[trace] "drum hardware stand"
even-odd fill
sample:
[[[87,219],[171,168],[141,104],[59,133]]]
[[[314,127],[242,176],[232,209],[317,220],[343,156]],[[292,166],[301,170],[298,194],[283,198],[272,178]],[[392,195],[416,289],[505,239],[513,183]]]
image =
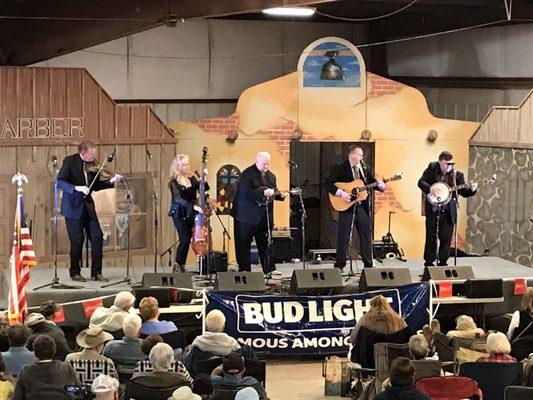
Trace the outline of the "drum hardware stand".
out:
[[[124,183],[126,190],[126,219],[127,223],[126,234],[126,274],[122,280],[103,285],[101,288],[105,288],[117,285],[123,283],[134,286],[138,286],[138,283],[133,281],[130,275],[130,265],[131,261],[130,252],[130,241],[131,219],[131,194],[127,182],[125,178],[121,179]]]
[[[54,270],[54,277],[51,283],[46,284],[35,288],[32,290],[38,290],[47,287],[54,289],[82,289],[84,286],[78,286],[62,284],[60,283],[58,275],[58,260],[57,253],[58,251],[57,246],[58,230],[57,232],[58,216],[58,175],[59,171],[57,167],[57,159],[54,155],[52,158],[53,163],[54,177],[54,192],[53,215],[52,231],[53,239]]]
[[[306,263],[305,242],[306,238],[305,229],[305,225],[307,216],[301,188],[302,188],[301,181],[300,172],[299,174],[298,164],[294,162],[289,162],[290,166],[294,168],[296,172],[297,180],[297,192],[300,204],[301,210],[300,218],[301,232],[301,241],[302,263],[302,268],[306,270]]]

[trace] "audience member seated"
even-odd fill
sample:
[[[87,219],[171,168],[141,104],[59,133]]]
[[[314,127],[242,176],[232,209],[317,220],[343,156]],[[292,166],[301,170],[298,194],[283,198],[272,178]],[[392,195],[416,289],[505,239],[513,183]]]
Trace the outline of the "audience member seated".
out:
[[[47,334],[54,340],[56,348],[55,357],[64,359],[71,351],[68,345],[64,332],[57,325],[48,323],[42,314],[38,313],[32,313],[26,318],[25,325],[33,332],[28,341],[27,347],[31,350],[33,350],[33,342],[39,334]]]
[[[54,300],[49,300],[44,302],[40,305],[39,313],[43,315],[48,323],[55,325],[56,325],[54,321],[53,320],[54,315],[56,312],[58,307]]]
[[[418,390],[414,384],[415,374],[415,369],[413,363],[408,358],[402,357],[397,357],[392,363],[390,373],[390,386],[383,392],[374,397],[374,400],[429,400],[429,397],[424,393]]]
[[[447,335],[448,337],[457,338],[476,339],[474,338],[482,336],[485,334],[484,329],[478,328],[472,317],[465,315],[460,315],[456,320],[456,330],[452,330],[448,331]]]
[[[2,313],[0,313],[0,352],[7,352],[10,346],[9,344],[8,333],[7,333],[10,326],[9,322],[7,319],[6,314]]]
[[[240,346],[236,339],[225,333],[224,330],[226,320],[224,314],[219,310],[211,310],[206,317],[206,332],[203,334],[195,338],[192,344],[192,347],[196,347],[203,351],[217,355],[224,356],[240,349]]]
[[[192,386],[192,392],[200,396],[202,400],[206,400],[210,399],[212,395],[214,390],[213,385],[211,378],[208,374],[200,373],[195,376]]]
[[[259,395],[257,391],[253,388],[252,387],[248,387],[240,390],[236,393],[235,398],[234,400],[259,400]]]
[[[68,364],[58,360],[53,359],[56,351],[56,347],[54,339],[45,333],[37,336],[33,344],[34,353],[38,360],[33,363],[23,366],[20,371],[15,387],[13,400],[41,400],[46,399],[63,400],[71,400],[72,398],[65,390],[65,385],[79,385],[78,378],[72,367]]]
[[[172,396],[167,399],[168,400],[200,400],[203,398],[202,397],[194,393],[193,392],[190,387],[186,386],[181,386],[173,392]]]
[[[9,328],[8,335],[10,347],[8,351],[2,353],[6,371],[13,376],[17,376],[22,366],[34,362],[36,358],[34,353],[26,348],[26,345],[30,336],[31,332],[25,325],[19,324],[15,324]]]
[[[141,329],[141,333],[147,335],[156,334],[160,335],[178,330],[176,326],[172,321],[160,321],[159,319],[160,311],[159,313],[158,301],[153,297],[144,297],[139,304],[139,312],[144,322],[143,323]]]
[[[406,322],[403,319],[397,312],[392,309],[386,298],[381,295],[379,295],[370,299],[370,309],[357,321],[356,325],[352,331],[350,337],[350,344],[355,345],[357,341],[357,336],[360,328],[363,326],[375,332],[388,334],[398,332],[407,326]]]
[[[195,338],[189,349],[188,353],[185,358],[185,365],[194,377],[198,371],[198,362],[216,356],[224,356],[234,352],[238,352],[242,349],[237,340],[225,333],[224,330],[226,320],[224,314],[219,310],[211,310],[206,317],[206,332]]]
[[[422,360],[426,359],[430,351],[428,343],[425,337],[419,334],[414,334],[410,339],[408,344],[410,353],[414,360]]]
[[[149,335],[142,341],[141,346],[142,353],[146,355],[147,359],[151,350],[156,344],[160,343],[164,343],[163,338],[159,335]],[[183,363],[176,359],[174,362],[168,370],[182,374],[191,384],[194,381]],[[141,360],[137,362],[135,369],[135,373],[142,372],[152,372],[153,370],[149,360]],[[174,350],[174,354],[176,353]]]
[[[14,391],[15,381],[13,377],[8,373],[6,371],[5,365],[2,356],[0,356],[0,400],[9,400],[12,398]]]
[[[509,342],[504,334],[500,332],[493,332],[488,335],[487,340],[486,350],[489,355],[488,357],[482,357],[476,360],[479,362],[489,362],[506,363],[517,362],[516,358],[509,355],[511,351],[511,347]]]
[[[213,370],[211,377],[214,389],[218,389],[233,390],[237,391],[245,387],[253,387],[257,392],[261,400],[266,400],[267,396],[265,390],[255,378],[248,376],[244,376],[245,370],[245,362],[243,357],[234,353],[228,355],[223,357],[223,364]]]
[[[379,295],[370,299],[370,308],[357,322],[350,336],[350,350],[348,355],[352,368],[374,368],[375,364],[374,359],[374,344],[387,342],[392,343],[407,343],[411,335],[410,329],[400,315],[394,311],[385,298]]]
[[[96,377],[91,385],[91,390],[95,396],[95,400],[118,400],[118,395],[119,381],[112,377],[102,374]]]
[[[142,341],[139,337],[142,322],[140,316],[133,314],[129,314],[124,319],[122,327],[125,337],[121,340],[112,340],[107,343],[103,351],[103,355],[112,359],[117,364],[129,366],[135,366],[137,362],[146,358],[146,356],[141,349]]]
[[[163,338],[159,335],[152,334],[143,339],[141,345],[141,351],[145,354],[145,358],[148,359],[148,355],[149,355],[151,350],[156,344],[160,343],[164,343],[164,342]]]
[[[161,389],[175,387],[185,385],[190,385],[190,383],[186,376],[180,373],[170,370],[174,362],[174,353],[172,348],[166,343],[158,343],[150,350],[149,359],[154,372],[144,372],[134,374],[130,381],[144,387]]]
[[[104,330],[110,332],[114,332],[121,329],[123,324],[124,319],[129,313],[130,308],[135,304],[135,297],[131,292],[123,291],[117,294],[115,298],[114,303],[110,308],[100,307],[95,310],[91,316],[89,327],[100,327]]]
[[[410,353],[414,361],[427,360],[425,359],[434,360],[431,358],[427,358],[430,350],[426,339],[424,335],[420,334],[416,334],[411,336],[408,344]],[[382,389],[384,390],[388,387],[390,387],[390,377],[383,381]],[[445,374],[441,369],[441,375]],[[416,364],[415,369],[416,371]]]
[[[512,355],[521,360],[527,358],[533,350],[533,287],[528,287],[522,297],[520,310],[514,312],[509,327],[507,334],[507,337],[511,343],[512,349]]]
[[[76,338],[77,343],[83,350],[79,352],[67,354],[65,361],[67,362],[75,360],[105,360],[112,363],[111,359],[102,355],[101,354],[106,342],[113,339],[113,337],[110,333],[103,331],[101,327],[92,327],[84,330],[79,333]]]

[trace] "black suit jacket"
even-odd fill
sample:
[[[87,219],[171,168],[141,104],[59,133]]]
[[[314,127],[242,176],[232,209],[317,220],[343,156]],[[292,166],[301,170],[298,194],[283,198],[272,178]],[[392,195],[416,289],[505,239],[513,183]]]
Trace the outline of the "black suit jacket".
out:
[[[442,174],[440,166],[438,162],[431,162],[425,170],[418,182],[418,186],[426,196],[429,192],[431,187],[434,183],[441,182],[441,178]],[[456,199],[449,202],[449,209],[452,217],[452,221],[456,221],[457,215],[457,206]],[[468,188],[464,188],[457,191],[462,197],[470,197],[477,193]],[[456,176],[456,184],[461,185],[465,183],[464,174],[461,172],[457,171]],[[433,207],[426,197],[425,200],[425,205],[426,215],[433,213]],[[456,198],[456,192],[453,193],[453,198]],[[444,182],[451,186],[452,182]]]
[[[266,177],[266,185],[263,180],[259,171],[255,164],[246,168],[242,173],[238,185],[237,191],[230,214],[238,221],[252,225],[258,225],[266,211],[265,199],[264,192],[265,188],[276,188],[276,176],[271,172],[267,170]],[[273,203],[271,200],[268,205],[269,209],[270,225],[272,228],[273,218]],[[275,200],[284,200],[279,196],[275,196]]]
[[[89,186],[95,176],[96,172],[89,172],[87,175],[87,183],[85,180],[83,161],[78,153],[65,157],[58,177],[58,188],[62,190],[63,194],[61,204],[61,213],[65,218],[81,219],[85,206],[91,218],[96,218],[96,213],[93,199],[91,195],[86,196],[82,193],[75,190],[75,186]],[[100,180],[98,177],[91,190],[96,191],[109,188],[113,188],[114,185],[108,180]]]
[[[327,192],[335,195],[338,189],[335,185],[336,182],[352,182],[354,179],[352,170],[350,164],[349,160],[345,160],[333,168],[330,174],[326,179],[324,184]],[[363,170],[365,177],[362,179],[366,186],[367,185],[376,182],[372,171],[369,166],[363,166]],[[369,207],[368,198],[360,203],[363,206],[367,213],[369,213]]]

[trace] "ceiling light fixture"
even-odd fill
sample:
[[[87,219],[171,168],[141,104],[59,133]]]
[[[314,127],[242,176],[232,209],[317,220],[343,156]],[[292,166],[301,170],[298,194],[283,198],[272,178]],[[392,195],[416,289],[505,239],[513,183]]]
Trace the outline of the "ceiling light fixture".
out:
[[[264,9],[262,12],[266,14],[274,16],[297,17],[307,17],[311,16],[315,13],[315,9],[310,7],[277,7],[273,8]]]

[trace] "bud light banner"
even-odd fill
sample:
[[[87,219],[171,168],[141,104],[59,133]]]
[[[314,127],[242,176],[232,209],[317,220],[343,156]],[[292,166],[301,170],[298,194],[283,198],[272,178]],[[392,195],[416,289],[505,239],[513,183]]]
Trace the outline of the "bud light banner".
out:
[[[351,294],[327,296],[285,296],[262,294],[249,294],[230,292],[207,292],[208,301],[207,310],[220,309],[226,316],[225,332],[234,337],[241,343],[252,347],[256,353],[301,355],[306,354],[339,354],[348,352],[350,334],[357,321],[369,308],[369,300],[374,296],[380,294],[387,298],[393,308],[402,315],[414,332],[422,327],[429,319],[429,288],[427,283],[418,283],[397,288],[375,291],[359,294]]]

